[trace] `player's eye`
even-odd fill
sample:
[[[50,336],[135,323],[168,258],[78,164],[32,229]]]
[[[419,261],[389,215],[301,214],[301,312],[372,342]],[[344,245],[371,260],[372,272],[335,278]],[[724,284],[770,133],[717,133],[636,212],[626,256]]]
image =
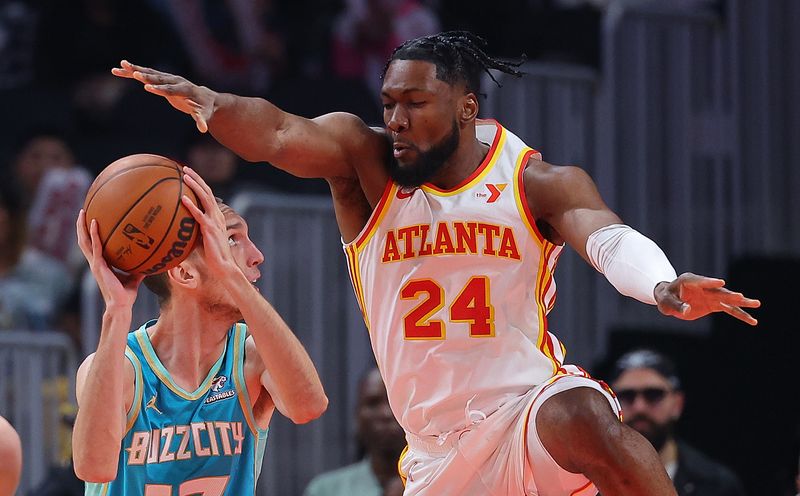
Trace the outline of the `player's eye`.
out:
[[[228,239],[228,245],[232,247],[237,245],[238,243],[234,236],[229,236]]]

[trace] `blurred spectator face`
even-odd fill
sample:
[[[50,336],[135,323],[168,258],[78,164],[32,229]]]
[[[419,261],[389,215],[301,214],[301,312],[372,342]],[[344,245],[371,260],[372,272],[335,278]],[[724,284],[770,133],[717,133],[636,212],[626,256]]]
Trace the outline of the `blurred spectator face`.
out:
[[[226,183],[233,179],[236,169],[237,163],[237,159],[235,154],[226,148],[216,143],[200,143],[192,146],[188,151],[187,155],[188,165],[197,172],[207,182],[212,185]]]
[[[676,391],[668,380],[653,369],[643,368],[634,368],[623,372],[612,386],[620,402],[623,412],[624,422],[648,439],[658,452],[672,435],[674,426],[682,412],[684,401],[682,392]]]
[[[373,369],[366,377],[361,386],[360,395],[357,410],[357,426],[359,438],[369,453],[381,452],[388,453],[398,456],[405,445],[405,433],[393,416],[389,403],[386,389],[378,369]]]
[[[71,168],[74,164],[74,157],[68,145],[62,140],[56,137],[48,136],[38,136],[27,142],[16,156],[15,167],[15,173],[22,187],[30,194],[35,191],[46,171],[56,168]]]

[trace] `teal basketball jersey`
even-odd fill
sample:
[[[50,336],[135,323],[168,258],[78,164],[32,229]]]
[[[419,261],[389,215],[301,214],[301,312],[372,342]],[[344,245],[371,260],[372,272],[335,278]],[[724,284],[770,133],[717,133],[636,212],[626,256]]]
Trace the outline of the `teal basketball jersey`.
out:
[[[125,356],[133,365],[136,377],[133,403],[127,417],[126,433],[122,443],[116,479],[108,483],[87,483],[85,495],[90,496],[119,496],[128,495],[163,496],[253,496],[261,467],[268,429],[259,429],[255,421],[244,378],[243,367],[246,324],[236,324],[229,330],[224,351],[196,391],[189,392],[177,385],[157,356],[145,330],[156,321],[151,321],[129,334]]]

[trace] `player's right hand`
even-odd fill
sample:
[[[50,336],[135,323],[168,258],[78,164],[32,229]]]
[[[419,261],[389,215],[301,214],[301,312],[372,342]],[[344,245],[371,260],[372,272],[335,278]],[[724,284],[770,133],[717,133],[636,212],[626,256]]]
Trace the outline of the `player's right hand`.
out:
[[[89,230],[86,225],[86,212],[81,208],[76,223],[76,227],[79,247],[89,263],[90,268],[96,280],[106,305],[106,310],[123,309],[131,309],[135,301],[139,286],[145,275],[139,274],[125,274],[113,271],[103,256],[103,249],[99,234],[97,221],[92,219]]]
[[[173,107],[191,116],[194,120],[199,131],[203,133],[208,132],[208,122],[213,111],[216,92],[206,87],[196,85],[183,77],[132,64],[126,60],[122,60],[119,68],[112,68],[112,74],[119,77],[134,79],[144,84],[144,90],[166,98]]]

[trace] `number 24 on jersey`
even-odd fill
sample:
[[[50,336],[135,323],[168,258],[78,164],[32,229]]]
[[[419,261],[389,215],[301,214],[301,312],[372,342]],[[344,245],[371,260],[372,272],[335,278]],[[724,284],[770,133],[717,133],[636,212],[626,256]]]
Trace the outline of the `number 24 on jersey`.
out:
[[[420,300],[418,304],[403,317],[405,339],[415,340],[442,339],[446,338],[446,325],[442,320],[430,318],[445,306],[446,300],[444,288],[434,280],[426,278],[409,280],[401,289],[400,298],[404,300]],[[490,282],[487,276],[472,276],[449,305],[450,322],[469,324],[469,336],[474,337],[491,337],[495,336],[494,309],[490,301]]]

